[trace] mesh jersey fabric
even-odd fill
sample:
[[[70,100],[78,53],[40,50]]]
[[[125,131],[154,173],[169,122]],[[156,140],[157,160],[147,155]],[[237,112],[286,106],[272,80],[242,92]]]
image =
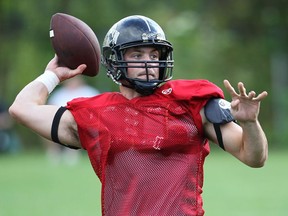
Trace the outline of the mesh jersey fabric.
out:
[[[174,80],[166,83],[156,90],[154,94],[129,100],[124,97],[119,93],[106,93],[87,99],[75,99],[66,105],[71,112],[78,126],[79,137],[82,145],[87,152],[93,167],[102,184],[102,214],[112,216],[145,216],[204,215],[202,204],[203,168],[204,159],[210,152],[208,142],[204,135],[200,113],[201,109],[211,97],[224,97],[221,89],[206,80]]]

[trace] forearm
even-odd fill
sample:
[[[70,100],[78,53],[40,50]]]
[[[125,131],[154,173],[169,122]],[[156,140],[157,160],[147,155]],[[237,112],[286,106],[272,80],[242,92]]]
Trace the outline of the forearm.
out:
[[[24,117],[28,114],[30,120],[33,109],[37,109],[40,105],[44,105],[46,102],[48,96],[52,91],[59,83],[60,81],[56,74],[51,71],[46,70],[44,74],[41,75],[22,89],[16,98],[9,110],[12,116],[21,121],[23,116]]]
[[[22,124],[31,129],[40,135],[46,138],[50,139],[50,134],[52,122],[53,117],[58,107],[45,105],[47,99],[49,94],[49,84],[47,89],[47,83],[43,82],[37,78],[22,89],[9,109],[9,112],[12,117]],[[43,75],[39,76],[43,78]],[[44,78],[48,76],[46,74]]]
[[[22,89],[9,109],[9,113],[18,121],[38,134],[46,138],[51,139],[51,130],[52,122],[59,107],[45,104],[49,94],[60,82],[80,74],[86,69],[86,65],[80,65],[75,69],[73,70],[66,67],[60,67],[58,64],[58,59],[56,55],[48,64],[44,73],[37,78]],[[79,146],[79,140],[72,134],[77,132],[77,126],[72,115],[66,111],[61,118],[61,122],[59,123],[60,133],[58,135],[63,143],[70,144],[74,146]]]
[[[268,156],[268,143],[266,137],[258,120],[254,122],[250,122],[240,123],[240,127],[241,126],[243,131],[242,140],[243,141],[242,145],[241,154],[244,162],[248,165],[252,167],[262,167],[264,164]]]

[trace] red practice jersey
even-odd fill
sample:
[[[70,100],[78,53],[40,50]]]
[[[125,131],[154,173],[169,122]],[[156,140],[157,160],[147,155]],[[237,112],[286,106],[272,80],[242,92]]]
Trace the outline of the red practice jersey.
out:
[[[207,140],[204,135],[200,111],[209,99],[213,97],[223,97],[223,91],[213,84],[205,80],[176,80],[167,82],[155,91],[152,95],[140,97],[129,100],[119,93],[106,93],[90,98],[79,98],[68,103],[67,107],[73,115],[77,123],[80,140],[83,148],[87,150],[91,163],[102,184],[102,215],[117,216],[174,216],[203,215],[204,211],[202,207],[203,163],[210,150]]]

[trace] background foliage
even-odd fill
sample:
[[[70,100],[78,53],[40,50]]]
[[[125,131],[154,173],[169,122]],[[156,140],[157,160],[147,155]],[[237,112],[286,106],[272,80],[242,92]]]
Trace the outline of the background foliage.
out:
[[[0,0],[0,99],[4,101],[9,105],[14,99],[17,93],[29,82],[42,73],[47,63],[54,55],[48,36],[51,15],[55,13],[62,12],[70,14],[83,20],[95,31],[101,44],[106,33],[113,23],[126,16],[134,14],[141,14],[150,17],[158,22],[166,32],[168,38],[174,45],[175,68],[174,73],[174,78],[196,79],[201,78],[208,79],[223,88],[222,79],[229,79],[234,86],[238,81],[243,81],[248,89],[254,89],[257,93],[267,89],[269,96],[262,104],[260,119],[271,143],[270,148],[283,148],[287,139],[287,118],[288,58],[288,2],[284,0],[196,0],[192,1],[180,0],[176,1],[168,0],[155,1],[149,0],[124,0],[120,1],[108,0],[103,1],[97,0],[60,0],[54,1],[40,0]],[[107,78],[102,67],[101,74],[95,78],[87,78],[88,82],[102,91],[117,90],[117,86]],[[39,138],[18,124],[16,127],[26,147],[35,147],[34,142]]]

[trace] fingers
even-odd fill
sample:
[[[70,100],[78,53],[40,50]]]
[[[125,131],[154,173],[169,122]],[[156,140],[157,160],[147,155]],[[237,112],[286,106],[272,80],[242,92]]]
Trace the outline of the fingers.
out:
[[[237,110],[238,105],[240,102],[240,100],[238,99],[234,100],[231,102],[231,109],[236,109]]]
[[[247,96],[246,92],[246,88],[245,88],[243,83],[241,82],[239,82],[238,85],[238,89],[241,96]]]
[[[240,94],[240,96],[245,97],[246,97],[250,100],[256,101],[260,101],[265,98],[268,94],[266,91],[263,92],[257,96],[255,95],[257,95],[255,91],[250,91],[247,96],[246,90],[243,83],[239,81],[238,86]]]
[[[87,67],[87,65],[86,64],[83,64],[79,65],[77,69],[81,71],[81,74]]]
[[[46,70],[51,70],[56,68],[57,66],[57,58],[55,55],[49,62],[46,67]]]
[[[46,67],[46,70],[50,70],[54,71],[58,66],[59,68],[58,61],[58,56],[55,54],[54,56],[49,62]]]
[[[258,96],[253,98],[253,100],[257,101],[261,101],[262,100],[269,95],[268,94],[266,91],[263,91],[263,92],[258,95]]]
[[[82,64],[78,66],[75,70],[76,73],[78,74],[82,74],[83,72],[87,67],[85,64]]]
[[[256,93],[254,91],[250,91],[248,94],[248,97],[251,101],[256,95]]]
[[[88,67],[84,64],[79,65],[76,69],[72,70],[69,70],[69,73],[68,78],[70,78],[83,73],[83,71]]]
[[[228,80],[224,80],[223,82],[225,87],[232,97],[243,97],[247,98],[251,100],[258,101],[260,101],[265,98],[268,94],[266,91],[264,91],[260,94],[257,96],[255,95],[257,95],[255,91],[251,91],[247,94],[246,88],[242,82],[239,82],[237,87],[238,87],[239,94],[236,92],[234,88],[233,88]]]
[[[225,87],[232,97],[239,95],[235,92],[235,89],[233,88],[228,80],[224,80],[223,82]]]

